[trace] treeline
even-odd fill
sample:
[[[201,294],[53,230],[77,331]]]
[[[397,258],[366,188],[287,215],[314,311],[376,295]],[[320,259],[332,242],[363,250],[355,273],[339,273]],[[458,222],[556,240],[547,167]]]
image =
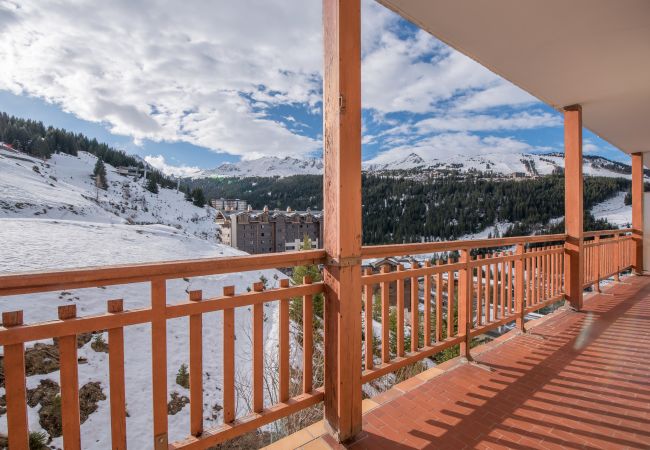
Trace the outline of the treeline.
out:
[[[53,154],[59,152],[76,156],[80,150],[93,154],[104,162],[113,166],[131,166],[144,168],[143,161],[120,150],[115,149],[104,143],[100,143],[95,138],[91,139],[80,133],[74,133],[58,128],[44,126],[42,122],[15,117],[2,112],[0,116],[0,141],[9,144],[15,149],[40,158],[48,158]],[[158,185],[168,188],[176,188],[176,182],[156,169],[149,168],[147,178]]]
[[[534,179],[492,180],[484,176],[468,177],[453,176],[420,180],[363,174],[362,181],[363,221],[363,244],[377,244],[456,239],[464,235],[479,232],[500,222],[510,222],[514,224],[504,235],[524,235],[536,232],[555,232],[563,226],[562,222],[549,226],[551,219],[564,216],[564,179],[562,175],[553,175]],[[283,178],[215,178],[190,181],[191,187],[201,187],[208,198],[240,198],[246,200],[257,210],[266,205],[270,208],[322,209],[322,177],[317,175],[301,175]],[[622,178],[586,177],[584,188],[584,209],[588,210],[598,203],[630,188],[630,181]],[[610,225],[603,221],[597,221],[586,212],[585,229],[607,229]]]

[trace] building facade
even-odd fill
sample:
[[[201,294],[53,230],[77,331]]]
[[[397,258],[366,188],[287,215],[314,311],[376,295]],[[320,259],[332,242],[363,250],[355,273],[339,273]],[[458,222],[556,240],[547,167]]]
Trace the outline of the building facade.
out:
[[[293,211],[289,208],[285,211],[274,210],[270,212],[267,207],[263,210],[253,210],[249,207],[246,211],[228,210],[218,210],[215,222],[221,226],[219,238],[220,242],[251,254],[280,252],[300,250],[305,237],[309,239],[313,248],[322,248],[322,213],[313,211]]]
[[[246,200],[236,199],[228,199],[220,198],[218,199],[211,199],[210,203],[212,207],[218,210],[229,211],[246,211],[249,205]]]

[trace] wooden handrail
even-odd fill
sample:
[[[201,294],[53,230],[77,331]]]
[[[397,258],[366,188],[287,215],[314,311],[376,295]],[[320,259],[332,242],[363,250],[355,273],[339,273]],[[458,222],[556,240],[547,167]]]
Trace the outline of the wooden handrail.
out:
[[[361,254],[362,258],[379,258],[393,256],[399,256],[438,252],[443,252],[456,250],[480,248],[509,247],[521,243],[527,244],[532,243],[557,242],[562,241],[566,238],[566,234],[555,234],[553,235],[545,235],[514,237],[490,239],[445,241],[425,243],[401,244],[396,244],[373,246],[363,246]]]
[[[193,277],[276,268],[289,267],[299,265],[325,263],[325,250],[308,250],[280,253],[210,258],[192,260],[93,267],[55,271],[39,271],[0,275],[0,296],[52,291],[57,290],[136,283],[150,280],[156,278],[165,280],[187,277]]]

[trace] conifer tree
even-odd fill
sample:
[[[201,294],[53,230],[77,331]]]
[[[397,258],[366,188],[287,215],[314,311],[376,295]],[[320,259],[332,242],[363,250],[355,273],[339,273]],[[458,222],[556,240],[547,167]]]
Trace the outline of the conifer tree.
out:
[[[95,183],[97,187],[105,190],[108,186],[106,176],[106,171],[105,166],[102,160],[98,158],[94,168],[93,174],[95,179]]]

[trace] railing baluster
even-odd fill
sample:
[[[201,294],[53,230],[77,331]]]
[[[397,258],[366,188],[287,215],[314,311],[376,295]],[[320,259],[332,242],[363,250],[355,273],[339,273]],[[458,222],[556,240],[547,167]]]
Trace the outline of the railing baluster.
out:
[[[73,450],[81,448],[80,434],[80,415],[77,354],[77,339],[75,334],[60,337],[58,341],[59,350],[60,366],[61,402],[61,415],[64,446],[66,450],[72,449]],[[76,318],[76,305],[72,304],[58,307],[58,316],[60,320],[68,320]]]
[[[290,333],[289,324],[289,298],[280,299],[279,312],[279,396],[279,402],[286,402],[289,398],[290,359],[289,335]],[[280,288],[289,288],[289,280],[285,278],[280,280]]]
[[[202,345],[203,341],[202,332],[202,314],[193,314],[189,316],[189,326],[190,330],[189,339],[189,350],[190,358],[189,362],[190,392],[190,434],[194,436],[199,436],[203,431],[203,382],[202,377],[203,373],[202,366]],[[202,300],[202,290],[189,291],[189,300],[193,302],[198,302]]]
[[[455,291],[454,293],[455,284],[454,271],[448,271],[447,296],[447,337],[450,338],[455,335],[454,330],[454,326],[455,316],[454,307]],[[453,260],[449,257],[448,262],[449,264],[453,264]]]
[[[477,317],[476,322],[477,326],[481,326],[483,323],[482,293],[483,291],[483,266],[478,264],[477,269],[477,280],[476,297],[477,313]],[[482,258],[482,255],[477,255],[476,260],[481,262]]]
[[[125,386],[124,349],[124,332],[122,327],[118,328],[112,328],[108,330],[109,375],[110,408],[111,416],[111,435],[112,446],[113,450],[126,450],[126,409]],[[107,311],[111,314],[118,314],[123,312],[123,299],[114,299],[107,302]]]
[[[498,317],[499,277],[498,262],[494,261],[495,258],[498,258],[499,254],[498,252],[492,255],[493,262],[492,267],[493,272],[492,289],[492,320],[496,321]]]
[[[390,284],[386,280],[381,283],[381,299],[382,311],[381,315],[382,325],[382,361],[387,364],[390,360],[390,333],[389,304]],[[381,267],[381,273],[384,274],[389,272],[389,266],[385,265]]]
[[[228,308],[223,310],[223,407],[224,423],[230,423],[234,421],[235,417],[235,393],[234,388],[235,384],[234,375],[235,364],[234,353],[235,332],[234,327],[234,308]],[[227,297],[234,296],[235,292],[234,286],[225,286],[223,289],[223,295]]]
[[[364,308],[365,334],[365,369],[368,370],[373,368],[373,319],[372,315],[373,305],[373,291],[374,285],[366,284],[364,288],[365,304]],[[366,277],[372,275],[372,270],[368,268],[365,272]]]
[[[524,254],[525,250],[524,245],[520,243],[516,247],[515,276],[515,304],[516,324],[520,331],[524,332],[525,330],[524,320],[525,312],[524,288],[525,284],[524,261]]]
[[[485,257],[486,262],[485,266],[482,266],[481,271],[483,267],[485,268],[485,286],[484,290],[485,306],[485,318],[484,323],[486,324],[490,323],[490,287],[491,282],[490,281],[491,277],[489,259],[489,254],[486,254]]]
[[[620,281],[620,274],[619,276],[620,268],[620,237],[619,233],[614,233],[614,241],[613,245],[614,249],[614,259],[613,263],[615,272],[614,278],[616,282]]]
[[[507,261],[506,264],[507,271],[506,274],[507,301],[506,306],[506,316],[511,315],[513,311],[513,269],[513,265],[511,261]],[[507,256],[512,256],[512,252],[507,252]]]
[[[426,347],[431,345],[431,275],[428,274],[424,276],[424,287],[423,285],[424,293],[424,314],[423,318],[424,324],[423,323],[424,344],[422,344]],[[424,262],[424,267],[427,268],[431,267],[431,263],[428,260]]]
[[[155,450],[166,450],[168,446],[167,377],[166,306],[166,281],[162,279],[153,279],[151,283],[152,325],[152,378],[153,412],[154,446]]]
[[[397,281],[397,297],[396,302],[397,314],[397,327],[396,331],[397,339],[397,355],[400,357],[404,356],[404,294],[405,296],[404,287],[404,278],[400,277]],[[397,267],[397,272],[403,272],[404,268],[400,263]]]
[[[500,299],[499,303],[500,307],[500,318],[505,318],[506,292],[506,262],[502,261],[500,265]],[[507,252],[503,252],[499,255],[506,258]]]
[[[28,417],[26,399],[26,386],[24,345],[23,342],[4,346],[4,368],[7,423],[9,449],[29,449],[29,442]],[[2,327],[9,328],[23,325],[23,310],[2,312]]]
[[[443,340],[443,275],[442,270],[436,274],[436,312],[435,339],[437,343]],[[439,268],[442,264],[442,261],[439,258],[436,263]]]
[[[411,297],[410,301],[411,307],[411,352],[417,352],[419,341],[419,280],[417,276],[415,276],[411,278]],[[417,269],[420,265],[414,261],[412,263],[412,269]]]
[[[253,412],[260,413],[263,409],[264,401],[263,401],[264,361],[263,363],[264,353],[263,318],[264,316],[263,303],[257,303],[253,305],[252,330],[253,364]],[[253,292],[262,292],[264,289],[264,285],[261,281],[253,283]]]
[[[303,393],[308,393],[312,391],[313,387],[313,377],[312,373],[313,369],[313,303],[311,294],[303,295],[303,382]],[[303,276],[303,284],[307,285],[312,283],[312,280],[310,276]]]
[[[472,270],[469,266],[470,258],[469,251],[463,248],[460,252],[460,262],[464,264],[463,268],[459,270],[458,299],[458,335],[465,337],[460,344],[460,355],[470,359],[470,346],[471,336],[470,338],[472,309],[471,310],[472,288],[473,281],[472,278]]]

